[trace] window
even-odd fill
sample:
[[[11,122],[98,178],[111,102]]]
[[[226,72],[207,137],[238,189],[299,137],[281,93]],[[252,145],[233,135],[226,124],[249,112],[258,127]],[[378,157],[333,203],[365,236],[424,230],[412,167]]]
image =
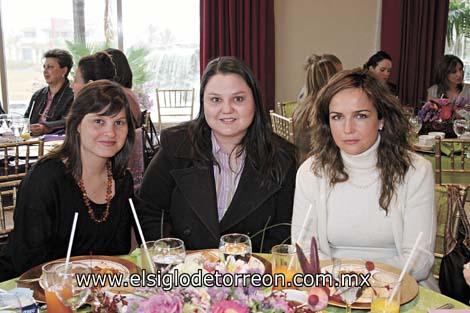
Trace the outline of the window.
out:
[[[199,90],[199,0],[75,0],[45,0],[41,1],[23,0],[2,0],[2,16],[8,89],[9,111],[23,114],[33,93],[40,88],[46,86],[42,72],[42,56],[48,49],[57,48],[69,50],[74,56],[74,62],[78,62],[80,45],[74,42],[76,37],[85,38],[87,47],[92,51],[102,50],[105,46],[118,48],[118,31],[117,2],[122,1],[123,50],[129,59],[134,73],[134,88],[140,98],[143,108],[156,113],[156,101],[155,88],[194,88]],[[72,46],[67,46],[66,41],[72,42]]]

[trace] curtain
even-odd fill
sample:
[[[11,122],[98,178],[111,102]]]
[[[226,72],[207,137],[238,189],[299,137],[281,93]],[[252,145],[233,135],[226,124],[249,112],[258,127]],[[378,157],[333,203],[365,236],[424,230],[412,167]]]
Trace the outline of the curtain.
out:
[[[401,0],[400,11],[401,9],[401,35],[399,76],[399,96],[403,104],[412,104],[415,108],[420,107],[421,101],[426,100],[427,89],[433,84],[433,71],[440,59],[444,55],[449,0]]]
[[[200,0],[200,59],[201,75],[210,60],[219,56],[234,56],[244,61],[253,71],[259,83],[265,104],[270,108],[274,107],[275,84],[274,27],[274,0]]]

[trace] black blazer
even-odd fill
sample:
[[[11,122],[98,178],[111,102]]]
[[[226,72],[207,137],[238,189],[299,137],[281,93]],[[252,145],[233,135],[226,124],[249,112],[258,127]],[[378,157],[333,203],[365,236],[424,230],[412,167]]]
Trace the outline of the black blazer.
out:
[[[161,136],[161,147],[146,170],[138,198],[139,216],[146,240],[154,240],[162,237],[175,237],[183,239],[188,250],[218,247],[220,236],[227,233],[243,233],[252,237],[253,252],[270,251],[272,246],[284,242],[289,242],[296,171],[294,146],[276,135],[274,139],[276,144],[281,145],[289,155],[279,155],[277,160],[286,170],[280,185],[274,181],[268,186],[260,187],[261,176],[247,157],[237,189],[230,205],[221,221],[218,222],[217,203],[212,163],[192,158],[191,145],[188,135],[188,124],[163,130]],[[257,232],[280,223],[290,224],[269,228],[265,233],[261,232],[256,235]]]
[[[71,106],[74,99],[73,89],[72,91],[69,81],[66,79],[63,85],[54,97],[52,101],[48,116],[43,124],[55,131],[65,127],[65,118]],[[38,123],[41,115],[46,107],[47,101],[47,95],[50,87],[44,87],[34,93],[31,99],[28,107],[24,115],[25,118],[29,117],[31,109],[33,110],[30,119],[30,124]]]

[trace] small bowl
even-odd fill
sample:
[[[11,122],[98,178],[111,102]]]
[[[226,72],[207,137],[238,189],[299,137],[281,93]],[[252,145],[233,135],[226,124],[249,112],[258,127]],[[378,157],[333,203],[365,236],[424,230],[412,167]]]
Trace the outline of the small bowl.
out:
[[[419,146],[430,147],[431,147],[434,145],[435,141],[435,137],[430,135],[420,135],[418,141]]]
[[[439,136],[441,139],[441,140],[445,138],[445,133],[443,132],[429,132],[428,135],[429,135],[435,138],[435,137]]]

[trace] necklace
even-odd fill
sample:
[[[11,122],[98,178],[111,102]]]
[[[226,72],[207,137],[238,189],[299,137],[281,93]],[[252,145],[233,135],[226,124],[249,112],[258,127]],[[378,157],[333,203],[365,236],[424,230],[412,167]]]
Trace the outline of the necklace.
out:
[[[349,183],[354,187],[361,189],[366,189],[370,187],[376,183],[377,182],[377,178],[375,178],[375,179],[368,183],[363,185],[360,185],[355,183],[351,180],[348,180]]]
[[[82,197],[87,210],[90,217],[94,222],[98,224],[102,223],[106,221],[109,215],[109,210],[111,201],[112,191],[112,179],[113,179],[109,160],[106,164],[107,178],[107,186],[105,198],[106,200],[106,207],[103,213],[101,218],[96,218],[95,213],[90,204],[90,201],[87,194],[84,184],[83,179],[79,178],[77,181],[79,187],[82,193]]]

